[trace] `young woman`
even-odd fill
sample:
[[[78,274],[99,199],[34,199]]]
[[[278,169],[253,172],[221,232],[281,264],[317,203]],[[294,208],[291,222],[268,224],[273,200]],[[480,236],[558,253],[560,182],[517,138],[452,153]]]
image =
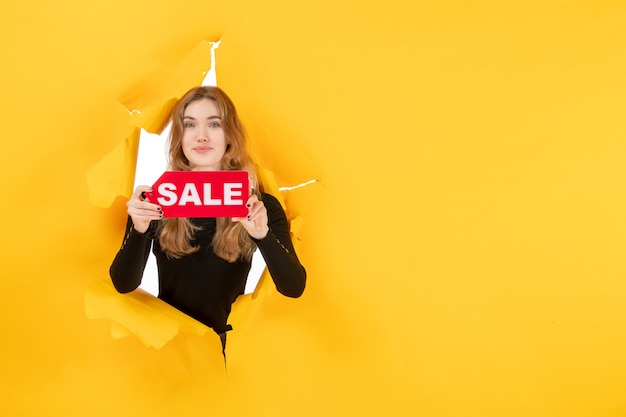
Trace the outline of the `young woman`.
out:
[[[287,219],[277,199],[272,195],[260,192],[252,162],[246,151],[244,130],[231,99],[218,87],[198,87],[190,90],[178,101],[172,112],[172,125],[169,146],[169,170],[190,171],[246,170],[249,174],[254,189],[247,202],[248,216],[241,218],[163,218],[161,207],[144,197],[152,188],[139,185],[127,204],[129,218],[123,243],[110,268],[110,275],[116,289],[123,294],[139,287],[150,249],[156,255],[159,278],[159,298],[210,327],[220,336],[224,348],[227,332],[233,328],[227,323],[232,303],[244,290],[253,252],[258,246],[279,292],[289,297],[299,297],[305,289],[306,273],[295,252],[290,237]]]

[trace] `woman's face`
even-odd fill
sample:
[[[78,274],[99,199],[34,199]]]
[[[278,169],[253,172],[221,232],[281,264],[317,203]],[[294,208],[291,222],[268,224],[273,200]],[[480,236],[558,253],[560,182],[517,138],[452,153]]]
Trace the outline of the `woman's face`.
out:
[[[221,119],[215,103],[209,99],[203,99],[190,102],[184,111],[183,120],[183,126],[182,149],[185,156],[188,160],[192,171],[203,171],[220,170],[220,162],[226,150],[226,141]]]

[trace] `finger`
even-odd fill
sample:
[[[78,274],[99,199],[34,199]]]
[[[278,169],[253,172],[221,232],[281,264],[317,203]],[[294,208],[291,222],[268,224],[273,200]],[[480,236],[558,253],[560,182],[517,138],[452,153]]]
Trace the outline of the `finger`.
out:
[[[266,209],[262,201],[257,201],[252,207],[249,211],[248,218],[249,219],[253,219],[257,217],[261,214],[266,214]]]
[[[141,220],[158,220],[162,218],[163,218],[163,214],[159,212],[149,211],[150,212],[142,211],[136,211],[132,210],[134,211],[129,211],[129,215],[134,219]]]
[[[253,194],[248,199],[246,203],[246,207],[249,208],[251,208],[255,203],[259,202],[258,198],[257,196]]]
[[[237,222],[241,224],[246,230],[251,230],[249,229],[254,228],[254,221],[245,217],[235,217],[231,218],[232,223],[233,222]]]
[[[152,210],[160,211],[162,210],[160,206],[156,204],[149,202],[149,200],[132,199],[127,202],[127,206],[130,207],[135,207],[139,209]]]
[[[129,204],[128,206],[128,210],[137,213],[143,213],[148,214],[153,213],[157,213],[157,214],[162,212],[162,209],[158,206],[154,205],[150,203],[139,203],[137,204]]]
[[[131,196],[129,201],[149,201],[147,195],[145,195],[152,192],[152,187],[145,186],[141,186],[137,187],[133,193],[133,195]]]
[[[147,202],[142,202],[138,200],[132,200],[127,203],[128,210],[128,214],[133,215],[145,216],[150,215],[157,215],[157,216],[162,214],[162,210],[160,206]]]
[[[256,208],[252,210],[251,209],[246,218],[248,220],[253,220],[259,217],[260,210],[257,208]]]

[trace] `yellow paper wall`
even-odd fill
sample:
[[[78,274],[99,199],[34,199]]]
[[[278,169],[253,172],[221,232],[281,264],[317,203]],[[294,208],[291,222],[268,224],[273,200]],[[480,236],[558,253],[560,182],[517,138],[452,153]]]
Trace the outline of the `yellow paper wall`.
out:
[[[65,2],[0,2],[0,68],[3,150],[0,155],[4,228],[2,242],[1,285],[0,414],[10,416],[320,415],[527,416],[620,416],[626,413],[625,209],[626,7],[622,2],[531,1],[513,5],[494,1],[320,1],[316,2],[190,1],[160,5],[145,1]],[[160,349],[147,348],[136,338],[111,339],[109,321],[87,319],[84,303],[86,288],[104,277],[120,243],[125,221],[124,197],[118,197],[108,210],[91,205],[87,183],[88,172],[136,131],[121,102],[147,106],[188,82],[199,80],[209,58],[186,60],[201,41],[219,39],[218,83],[233,97],[247,126],[257,160],[276,175],[279,185],[291,185],[315,178],[321,183],[284,194],[290,217],[300,216],[300,256],[308,271],[308,288],[300,300],[270,295],[259,301],[254,314],[235,310],[226,373],[212,334],[181,333]]]

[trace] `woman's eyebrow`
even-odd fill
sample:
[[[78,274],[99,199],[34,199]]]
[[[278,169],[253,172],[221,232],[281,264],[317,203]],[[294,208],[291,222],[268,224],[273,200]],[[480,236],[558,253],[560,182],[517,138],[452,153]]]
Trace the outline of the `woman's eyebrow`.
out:
[[[207,120],[214,119],[221,119],[220,116],[214,115],[215,116],[210,116],[206,118]],[[183,119],[188,119],[195,120],[195,118],[191,116],[184,116]]]

